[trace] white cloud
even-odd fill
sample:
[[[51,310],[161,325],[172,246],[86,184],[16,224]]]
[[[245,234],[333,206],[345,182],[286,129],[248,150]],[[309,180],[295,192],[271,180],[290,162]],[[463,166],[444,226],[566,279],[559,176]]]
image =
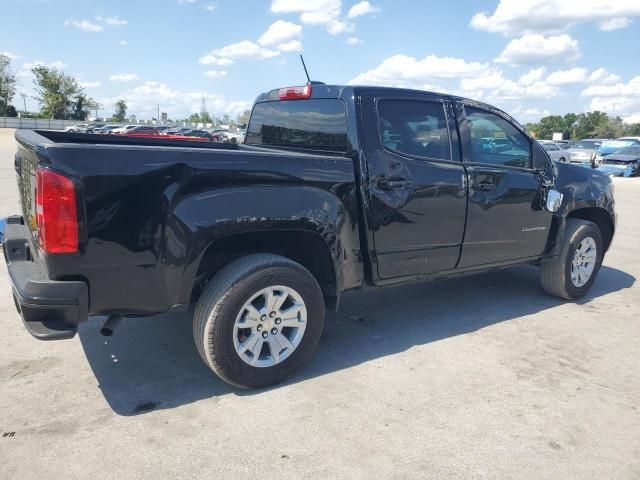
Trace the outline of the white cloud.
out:
[[[262,47],[256,43],[247,40],[228,45],[218,49],[213,50],[210,55],[216,58],[233,59],[245,58],[266,59],[274,57],[281,53],[278,51]]]
[[[118,74],[111,75],[108,79],[112,82],[128,82],[138,80],[139,78],[136,74],[130,73],[116,73]]]
[[[623,79],[620,76],[609,72],[603,68],[598,68],[590,74],[588,81],[594,84],[605,85],[609,85],[617,83]]]
[[[304,24],[322,26],[330,33],[334,35],[345,32],[352,31],[354,27],[350,22],[347,22],[342,19],[342,4],[341,0],[273,0],[270,9],[272,13],[282,14],[291,13],[300,14],[300,21]]]
[[[583,83],[588,80],[588,72],[586,68],[581,68],[577,67],[567,70],[559,70],[551,73],[547,78],[547,82],[552,85],[568,85],[572,84]]]
[[[217,5],[215,4],[209,4],[204,6],[205,10],[212,12],[216,10],[217,9]]]
[[[471,77],[485,74],[490,68],[487,63],[467,62],[463,59],[450,57],[439,57],[430,55],[421,60],[406,55],[395,55],[385,60],[377,67],[361,74],[351,80],[350,84],[365,84],[391,86],[406,86],[417,88],[432,79],[441,79],[467,77]]]
[[[487,100],[494,103],[527,98],[548,98],[558,96],[561,92],[557,87],[549,84],[543,78],[545,71],[545,67],[531,69],[520,77],[516,81],[505,78],[502,71],[495,69],[490,69],[482,75],[469,78],[465,78],[460,81],[461,95],[477,99],[486,97]]]
[[[16,60],[21,58],[21,56],[8,51],[0,51],[0,55],[4,55],[10,59],[11,60]]]
[[[511,109],[508,113],[514,118],[521,122],[525,122],[536,121],[545,116],[551,115],[548,109],[541,110],[535,107],[533,108],[525,108],[521,105],[518,105],[515,109]]]
[[[380,8],[373,6],[370,2],[366,1],[361,1],[350,8],[347,15],[348,18],[353,18],[364,15],[379,12]]]
[[[554,63],[572,61],[580,57],[580,53],[578,41],[566,34],[546,37],[538,34],[526,34],[521,37],[511,40],[495,61],[501,63],[507,63],[513,65],[526,65]]]
[[[565,29],[576,23],[591,21],[603,21],[640,15],[640,3],[636,1],[624,0],[536,0],[532,1],[514,0],[501,0],[493,13],[481,12],[472,17],[471,26],[475,29],[508,34],[518,34],[522,32],[535,32],[544,33],[557,32]]]
[[[542,79],[546,70],[543,66],[538,68],[535,68],[530,70],[526,73],[520,76],[518,83],[526,86],[531,85],[538,81]]]
[[[640,115],[640,75],[634,77],[626,83],[621,82],[611,85],[593,85],[588,87],[582,91],[581,95],[587,97],[593,97],[590,102],[589,109],[603,111],[613,115],[620,115],[624,117],[625,121],[632,120]]]
[[[348,38],[346,43],[349,45],[357,45],[363,43],[363,42],[360,38],[353,36]]]
[[[119,44],[122,46],[124,46],[128,45],[128,41],[124,40],[120,40]]]
[[[100,32],[104,30],[104,26],[93,23],[88,20],[79,20],[81,21],[73,20],[66,20],[64,23],[65,26],[72,26],[78,29],[82,30],[86,32]]]
[[[113,26],[121,26],[128,25],[128,21],[125,19],[121,19],[118,17],[103,17],[100,16],[96,17],[96,21],[97,20],[106,24],[106,25]]]
[[[283,52],[301,52],[303,49],[302,44],[300,41],[296,40],[291,40],[291,41],[278,45],[277,49]]]
[[[258,43],[263,46],[271,46],[288,42],[300,36],[302,30],[302,26],[291,22],[281,20],[277,20],[268,27],[267,31],[260,36],[258,40]]]
[[[30,70],[39,65],[44,66],[48,68],[54,68],[59,70],[67,67],[67,64],[59,60],[52,62],[47,63],[39,60],[36,60],[32,62],[27,62],[22,65],[22,70]]]
[[[251,102],[242,100],[238,101],[231,101],[220,95],[215,95],[200,91],[198,92],[174,90],[167,85],[156,81],[148,81],[140,86],[127,90],[112,98],[99,98],[100,103],[107,105],[113,104],[120,98],[125,98],[129,107],[129,111],[141,118],[157,117],[157,107],[159,103],[161,111],[169,113],[170,118],[177,119],[184,118],[192,113],[200,111],[202,98],[204,97],[209,111],[216,115],[228,114],[234,116],[251,107]]]
[[[610,31],[627,28],[631,22],[630,18],[622,17],[617,18],[613,18],[609,20],[604,21],[599,24],[599,29],[603,31]]]
[[[209,70],[204,73],[204,76],[208,78],[219,78],[227,75],[227,71],[213,70]]]
[[[227,66],[233,64],[233,60],[226,58],[220,58],[216,56],[211,54],[207,54],[199,58],[198,63],[205,65],[210,65]]]
[[[640,110],[639,112],[632,114],[623,117],[623,122],[630,124],[636,123],[640,123]]]
[[[101,86],[102,84],[102,82],[96,81],[97,82],[93,82],[87,81],[89,82],[79,82],[79,85],[84,88],[96,88]]]
[[[605,97],[640,96],[640,75],[633,78],[627,83],[617,83],[613,85],[592,85],[583,90],[581,94],[583,96],[598,97]]]

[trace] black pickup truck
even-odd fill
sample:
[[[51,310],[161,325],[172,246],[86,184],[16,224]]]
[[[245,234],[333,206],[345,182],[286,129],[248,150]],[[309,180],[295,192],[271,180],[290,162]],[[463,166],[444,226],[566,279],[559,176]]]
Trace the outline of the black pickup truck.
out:
[[[3,243],[15,301],[27,329],[38,339],[71,338],[88,315],[108,315],[103,331],[110,334],[121,317],[153,314],[195,306],[193,329],[195,343],[205,363],[224,380],[239,387],[259,387],[283,380],[312,355],[323,330],[325,308],[336,309],[342,292],[351,289],[373,288],[466,274],[524,263],[540,266],[543,290],[569,301],[583,296],[593,284],[615,230],[613,189],[609,177],[590,169],[551,161],[543,148],[510,116],[489,105],[458,97],[414,90],[310,84],[265,92],[255,100],[244,145],[201,142],[192,145],[161,138],[133,138],[46,131],[17,131],[16,165],[23,215],[8,218]]]

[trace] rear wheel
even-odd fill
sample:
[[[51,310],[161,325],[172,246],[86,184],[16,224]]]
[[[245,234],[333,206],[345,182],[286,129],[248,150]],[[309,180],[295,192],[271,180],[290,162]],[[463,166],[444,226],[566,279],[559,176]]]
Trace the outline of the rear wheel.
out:
[[[566,225],[559,256],[541,265],[541,282],[545,291],[552,295],[569,300],[573,300],[584,296],[592,286],[600,268],[603,256],[603,245],[600,231],[594,223],[578,219],[568,219]]]
[[[221,378],[232,385],[243,388],[261,387],[282,381],[308,360],[315,350],[322,332],[324,323],[324,302],[321,290],[314,277],[304,267],[284,257],[270,254],[256,254],[244,257],[229,264],[212,278],[199,300],[194,317],[194,337],[199,353],[207,365]]]

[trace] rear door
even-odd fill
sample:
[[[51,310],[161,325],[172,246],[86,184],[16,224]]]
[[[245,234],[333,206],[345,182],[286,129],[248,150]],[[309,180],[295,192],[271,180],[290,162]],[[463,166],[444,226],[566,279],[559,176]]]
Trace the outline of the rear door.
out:
[[[469,192],[467,222],[459,268],[502,262],[541,255],[545,248],[553,215],[542,208],[542,190],[539,176],[533,169],[533,142],[511,118],[499,111],[469,104],[458,103],[457,112],[460,123],[464,160],[469,179]]]
[[[368,168],[368,185],[373,236],[377,261],[378,276],[383,279],[429,273],[455,268],[459,257],[464,228],[466,208],[466,195],[464,169],[461,160],[455,120],[448,98],[420,93],[391,93],[382,89],[377,95],[375,91],[368,91],[362,98],[363,135]]]

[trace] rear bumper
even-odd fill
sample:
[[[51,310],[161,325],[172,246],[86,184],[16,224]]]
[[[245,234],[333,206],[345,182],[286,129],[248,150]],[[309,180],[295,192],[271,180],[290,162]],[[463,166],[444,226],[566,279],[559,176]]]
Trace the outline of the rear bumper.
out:
[[[88,318],[88,288],[86,283],[79,281],[57,281],[49,279],[43,264],[33,257],[27,238],[28,232],[19,215],[7,218],[2,240],[3,251],[11,281],[15,304],[29,333],[39,340],[54,340],[72,338],[77,331],[78,324]]]

